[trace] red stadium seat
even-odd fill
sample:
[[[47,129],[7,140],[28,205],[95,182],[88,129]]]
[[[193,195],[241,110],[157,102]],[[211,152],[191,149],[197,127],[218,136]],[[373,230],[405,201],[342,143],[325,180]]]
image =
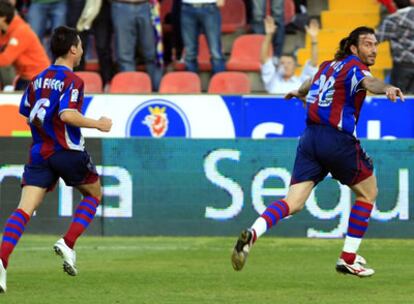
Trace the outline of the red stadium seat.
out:
[[[237,29],[244,28],[246,24],[246,9],[243,0],[226,0],[224,6],[220,8],[222,20],[222,27],[221,29],[222,33],[234,33]]]
[[[284,11],[284,18],[285,24],[292,22],[293,18],[295,15],[296,14],[295,9],[295,5],[294,0],[285,0]]]
[[[251,93],[251,88],[250,81],[248,77],[245,73],[239,72],[221,72],[214,75],[210,81],[208,91],[208,93],[215,94],[247,94]]]
[[[163,32],[170,32],[172,31],[172,27],[171,24],[167,24],[165,21],[166,17],[169,13],[171,13],[173,5],[173,0],[163,0],[160,5],[160,18]]]
[[[227,70],[232,71],[252,71],[256,72],[260,70],[261,65],[260,58],[261,45],[262,45],[264,39],[264,35],[256,34],[249,34],[247,35],[241,35],[234,41],[229,61],[227,63]]]
[[[212,66],[211,68],[210,55],[208,45],[205,35],[200,35],[199,37],[199,41],[198,56],[197,58],[199,67],[199,71],[205,72],[206,71],[211,71]],[[182,71],[185,70],[185,63],[183,62],[176,61],[174,64],[174,69],[178,71]],[[184,48],[183,57],[184,59],[185,57],[185,50]]]
[[[164,75],[161,81],[160,86],[159,93],[201,93],[201,82],[198,74],[191,72],[182,71],[178,72],[171,72]]]
[[[102,80],[99,74],[95,72],[82,71],[78,71],[74,73],[84,81],[84,92],[87,93],[102,93],[103,91],[103,85]]]
[[[143,72],[133,71],[128,72],[121,72],[116,74],[112,79],[110,88],[109,93],[151,93],[152,91],[151,80],[148,74]]]

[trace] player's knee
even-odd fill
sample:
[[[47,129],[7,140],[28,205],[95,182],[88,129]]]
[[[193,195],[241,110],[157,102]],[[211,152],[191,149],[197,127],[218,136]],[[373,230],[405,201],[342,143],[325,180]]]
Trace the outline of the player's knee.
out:
[[[93,195],[92,196],[98,200],[100,203],[102,199],[102,193],[100,192],[96,192],[98,193],[93,193]]]
[[[84,186],[79,188],[78,189],[84,197],[85,196],[91,196],[95,198],[100,202],[102,199],[103,194],[102,193],[102,189],[100,183],[94,183],[96,184]]]
[[[375,202],[377,198],[378,192],[378,188],[375,186],[370,188],[365,191],[364,192],[361,196],[361,200],[371,203]]]
[[[97,199],[99,200],[99,203],[102,199],[102,190],[100,186],[95,189],[92,189],[94,190],[90,192],[92,192],[91,195]]]
[[[377,198],[378,193],[378,189],[376,186],[374,187],[371,189],[370,188],[369,195],[369,202],[375,202],[375,201]]]

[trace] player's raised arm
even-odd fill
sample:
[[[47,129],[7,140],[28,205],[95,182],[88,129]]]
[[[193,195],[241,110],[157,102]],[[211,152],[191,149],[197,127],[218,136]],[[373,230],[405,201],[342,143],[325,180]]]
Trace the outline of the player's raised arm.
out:
[[[102,117],[97,120],[90,118],[85,117],[80,113],[76,110],[69,110],[63,111],[60,115],[60,119],[65,123],[69,124],[76,127],[85,128],[94,128],[99,130],[103,132],[109,132],[112,126],[112,120],[106,117]]]
[[[388,97],[387,98],[394,102],[397,100],[397,97],[400,97],[401,101],[405,101],[405,98],[401,90],[397,87],[387,84],[380,80],[376,78],[372,77],[365,77],[362,81],[362,86],[367,90],[372,93],[377,94],[384,94]]]

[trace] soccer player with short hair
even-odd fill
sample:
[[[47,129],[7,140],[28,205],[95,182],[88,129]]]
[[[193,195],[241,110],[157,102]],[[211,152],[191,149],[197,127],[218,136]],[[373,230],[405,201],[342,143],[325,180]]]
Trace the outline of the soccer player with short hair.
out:
[[[97,120],[84,117],[81,113],[84,94],[84,85],[82,80],[72,72],[73,68],[79,64],[83,51],[81,41],[75,29],[63,26],[55,29],[51,38],[51,51],[56,59],[55,63],[32,79],[22,98],[20,106],[20,113],[26,117],[31,129],[33,142],[30,149],[29,163],[25,165],[22,181],[22,192],[19,205],[6,222],[0,247],[0,293],[6,291],[6,273],[9,257],[24,231],[34,211],[39,207],[47,192],[53,190],[60,176],[67,185],[75,187],[84,196],[81,202],[77,207],[71,224],[65,235],[55,243],[54,248],[55,252],[62,257],[64,271],[73,276],[77,275],[76,262],[76,255],[73,249],[76,241],[93,219],[102,196],[101,184],[96,169],[84,147],[84,141],[80,128],[94,128],[104,132],[109,132],[113,123],[109,118],[103,117]]]
[[[366,277],[374,275],[374,270],[366,266],[366,260],[357,253],[362,239],[367,228],[372,208],[377,196],[377,182],[373,172],[373,163],[364,151],[355,135],[355,131],[362,105],[367,91],[376,94],[384,94],[394,103],[398,96],[404,102],[404,96],[400,89],[375,78],[371,74],[368,67],[375,63],[378,43],[373,29],[366,27],[358,27],[341,41],[334,60],[323,62],[315,76],[302,84],[299,89],[288,93],[285,98],[297,97],[305,102],[307,110],[307,126],[299,141],[290,187],[286,197],[269,205],[265,211],[254,223],[251,228],[243,230],[236,244],[231,258],[233,267],[237,271],[243,268],[249,251],[256,240],[284,217],[297,213],[303,208],[313,188],[329,173],[340,182],[350,187],[355,194],[356,200],[351,210],[348,227],[343,250],[336,264],[336,270],[342,273],[351,274],[360,277]]]

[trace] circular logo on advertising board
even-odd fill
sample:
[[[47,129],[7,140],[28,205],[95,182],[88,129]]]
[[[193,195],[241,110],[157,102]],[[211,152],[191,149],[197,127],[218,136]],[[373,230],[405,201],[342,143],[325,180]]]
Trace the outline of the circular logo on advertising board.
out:
[[[156,138],[169,137],[190,137],[190,126],[187,118],[183,111],[175,104],[166,100],[158,99],[154,99],[145,102],[137,107],[132,113],[128,119],[126,129],[126,136],[152,137]]]

